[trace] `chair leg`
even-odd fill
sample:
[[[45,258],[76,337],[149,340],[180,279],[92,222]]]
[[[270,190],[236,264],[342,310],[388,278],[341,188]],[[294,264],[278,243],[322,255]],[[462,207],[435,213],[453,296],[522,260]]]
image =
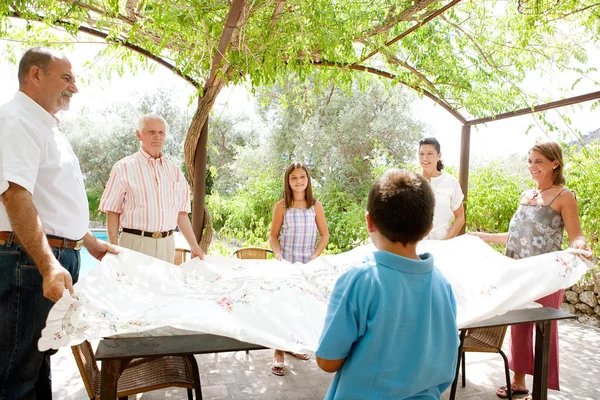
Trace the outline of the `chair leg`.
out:
[[[507,357],[503,351],[499,350],[500,355],[502,356],[504,360],[506,383],[508,398],[509,400],[513,400],[512,393],[511,382],[509,366]]]
[[[194,400],[193,393],[192,389],[187,389],[187,392],[188,400]]]
[[[249,350],[246,350],[246,355],[249,355]]]
[[[464,350],[462,353],[462,387],[466,387],[466,358]]]
[[[192,367],[192,371],[194,383],[194,389],[196,397],[196,400],[202,400],[201,383],[198,366],[197,362],[194,356],[195,355],[188,355],[185,357],[189,360]]]

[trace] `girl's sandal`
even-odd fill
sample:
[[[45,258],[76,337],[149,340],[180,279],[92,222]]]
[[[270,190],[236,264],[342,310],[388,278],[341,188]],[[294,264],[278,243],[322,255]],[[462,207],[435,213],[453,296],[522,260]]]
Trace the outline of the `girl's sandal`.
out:
[[[298,359],[303,360],[307,360],[311,357],[307,354],[300,353],[296,353],[289,351],[287,351],[285,352],[293,356]]]
[[[274,361],[272,366],[271,371],[274,375],[280,376],[284,376],[285,374],[285,369],[284,362],[280,362]]]

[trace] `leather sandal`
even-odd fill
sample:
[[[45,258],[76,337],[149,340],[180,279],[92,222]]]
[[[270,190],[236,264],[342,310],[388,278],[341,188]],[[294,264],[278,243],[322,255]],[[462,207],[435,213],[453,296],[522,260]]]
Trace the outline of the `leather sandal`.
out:
[[[285,374],[285,369],[284,362],[280,362],[274,361],[272,365],[271,372],[275,375],[280,376],[284,376]]]

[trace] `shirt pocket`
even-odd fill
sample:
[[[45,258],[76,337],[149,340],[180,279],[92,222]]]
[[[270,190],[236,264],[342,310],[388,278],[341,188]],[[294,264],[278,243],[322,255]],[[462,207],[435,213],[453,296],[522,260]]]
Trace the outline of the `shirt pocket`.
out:
[[[437,206],[435,207],[440,206],[446,207],[450,209],[451,207],[453,191],[450,189],[444,189],[438,188],[434,190],[436,205]]]

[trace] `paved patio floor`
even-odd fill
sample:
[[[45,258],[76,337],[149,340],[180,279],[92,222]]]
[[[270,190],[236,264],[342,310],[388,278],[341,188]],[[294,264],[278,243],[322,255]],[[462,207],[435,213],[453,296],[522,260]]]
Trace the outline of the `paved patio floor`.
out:
[[[259,399],[263,400],[298,399],[323,399],[333,375],[321,371],[317,366],[312,356],[310,361],[300,361],[290,356],[286,357],[287,374],[283,378],[271,375],[270,368],[273,352],[269,350],[251,351],[248,355],[243,352],[202,355],[197,356],[201,374],[203,398],[207,400],[236,399]],[[561,392],[549,391],[549,400],[600,400],[600,329],[581,325],[572,321],[562,321],[560,324]],[[505,383],[502,359],[498,354],[467,353],[467,387],[458,389],[457,399],[476,399],[487,400],[497,399],[495,392],[496,387]],[[53,358],[53,383],[55,400],[87,399],[87,395],[71,352],[70,348],[62,348]],[[186,391],[182,389],[166,389],[138,395],[137,399],[146,400],[168,399],[177,400],[187,399]],[[448,392],[441,398],[448,399]],[[137,398],[131,395],[130,400]]]

